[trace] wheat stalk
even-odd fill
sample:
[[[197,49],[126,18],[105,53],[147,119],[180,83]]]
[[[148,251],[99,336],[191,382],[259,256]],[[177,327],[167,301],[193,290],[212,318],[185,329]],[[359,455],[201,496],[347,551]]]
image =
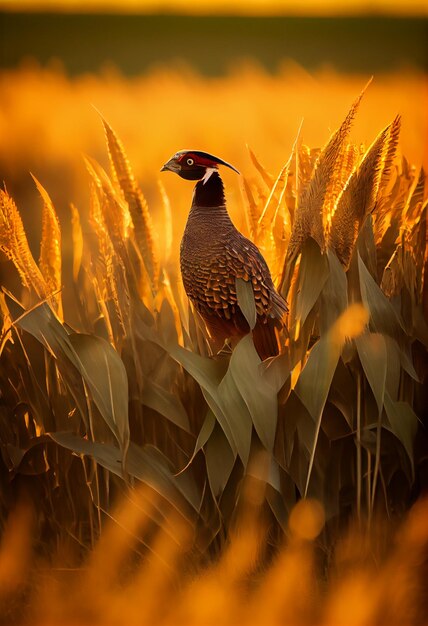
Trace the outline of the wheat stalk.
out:
[[[61,290],[62,270],[61,247],[61,231],[58,217],[51,199],[49,195],[40,182],[32,175],[38,191],[43,201],[42,216],[42,232],[39,263],[40,269],[50,292],[57,294],[52,298],[52,302],[60,318],[62,318],[62,305]]]
[[[154,292],[156,293],[159,276],[159,264],[151,216],[146,200],[133,174],[122,143],[108,123],[102,117],[112,169],[117,179],[125,199],[128,204],[134,230],[137,247],[141,255]]]
[[[390,146],[391,138],[395,146],[399,125],[397,119],[381,132],[367,151],[360,165],[350,177],[346,186],[340,195],[332,218],[329,236],[329,246],[336,254],[343,265],[347,267],[351,257],[353,247],[360,228],[368,214],[372,212],[375,206],[382,177],[385,170],[389,171],[395,148]]]
[[[23,285],[29,289],[33,289],[39,298],[43,299],[47,297],[49,293],[49,288],[33,257],[29,247],[22,220],[14,200],[10,197],[6,191],[0,189],[0,248],[16,267]]]

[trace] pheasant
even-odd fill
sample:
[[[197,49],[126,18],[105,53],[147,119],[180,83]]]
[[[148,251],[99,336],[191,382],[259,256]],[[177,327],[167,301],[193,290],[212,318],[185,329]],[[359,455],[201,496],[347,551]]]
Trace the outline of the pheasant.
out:
[[[185,290],[189,298],[207,326],[210,336],[220,346],[227,339],[239,338],[250,332],[250,327],[238,304],[236,285],[237,277],[252,284],[257,316],[253,334],[254,346],[262,360],[278,354],[278,343],[275,329],[283,326],[283,316],[288,310],[286,302],[275,289],[268,266],[256,245],[241,234],[233,224],[227,211],[223,183],[218,171],[218,166],[222,165],[230,168],[239,174],[238,170],[228,163],[206,152],[190,150],[183,150],[178,152],[162,167],[161,171],[169,170],[188,180],[197,180],[191,207],[180,248],[180,267]]]

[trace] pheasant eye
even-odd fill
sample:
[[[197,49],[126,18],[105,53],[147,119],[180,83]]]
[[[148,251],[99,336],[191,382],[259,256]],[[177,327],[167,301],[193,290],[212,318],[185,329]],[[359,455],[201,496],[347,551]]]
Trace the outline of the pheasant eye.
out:
[[[188,163],[186,164],[190,166],[194,164],[194,160],[192,158],[188,158],[186,162]]]

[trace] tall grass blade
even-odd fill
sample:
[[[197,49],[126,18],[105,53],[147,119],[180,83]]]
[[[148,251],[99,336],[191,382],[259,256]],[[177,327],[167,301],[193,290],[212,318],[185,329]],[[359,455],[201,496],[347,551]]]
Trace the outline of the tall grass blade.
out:
[[[262,165],[257,157],[250,147],[249,147],[247,143],[247,148],[251,161],[255,168],[259,173],[261,177],[266,185],[266,187],[270,190],[274,184],[274,179],[271,174],[269,174],[263,165]]]

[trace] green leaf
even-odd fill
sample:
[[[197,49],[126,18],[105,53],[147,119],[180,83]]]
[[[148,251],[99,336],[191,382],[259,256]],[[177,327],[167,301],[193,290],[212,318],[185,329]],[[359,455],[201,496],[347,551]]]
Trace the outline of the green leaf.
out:
[[[67,332],[47,303],[43,303],[27,312],[15,302],[10,299],[9,307],[13,315],[19,315],[13,324],[35,337],[55,359],[62,377],[72,396],[87,427],[89,427],[87,405],[82,382],[79,359],[71,343]]]
[[[231,474],[236,458],[220,425],[216,424],[212,433],[207,442],[205,452],[208,477],[212,492],[214,497],[218,497],[223,491]]]
[[[345,272],[335,253],[329,249],[327,252],[327,257],[329,269],[328,277],[322,289],[320,301],[320,310],[319,321],[321,334],[325,333],[348,306],[348,286]]]
[[[234,380],[251,416],[252,422],[261,441],[268,451],[273,450],[276,430],[278,406],[277,393],[274,387],[269,384],[268,379],[262,376],[259,369],[261,361],[255,349],[253,341],[250,335],[246,335],[240,341],[235,348],[230,361],[229,371]]]
[[[187,476],[185,481],[179,480],[174,476],[169,468],[167,460],[161,452],[152,446],[146,446],[142,448],[131,442],[129,448],[127,457],[126,472],[131,476],[151,487],[181,512],[185,512],[184,505],[186,501],[195,511],[200,512],[201,495],[192,481]],[[122,467],[122,456],[120,450],[112,445],[92,442],[82,438],[70,432],[49,433],[53,441],[77,454],[91,457],[100,465],[119,477],[124,478]]]
[[[208,440],[212,433],[216,423],[215,417],[212,411],[209,409],[203,423],[196,442],[194,450],[191,457],[186,465],[177,475],[181,474],[190,466],[198,452],[201,450]]]
[[[271,485],[276,491],[281,492],[280,471],[278,463],[273,455],[263,455],[257,455],[254,461],[249,464],[247,468],[247,475],[254,477],[264,483]]]
[[[295,497],[293,500],[291,490],[289,490],[288,498],[284,499],[284,495],[269,485],[267,485],[265,494],[266,500],[279,525],[286,534],[287,530],[287,525],[288,519],[295,502]]]
[[[307,361],[300,375],[295,388],[296,393],[309,412],[315,423],[315,429],[306,484],[304,494],[306,496],[313,467],[323,411],[345,339],[358,336],[363,330],[368,321],[367,312],[362,305],[353,304],[342,314],[327,333],[315,344],[310,353]]]
[[[389,424],[392,432],[402,444],[407,454],[410,461],[412,472],[412,477],[414,480],[414,452],[413,452],[415,436],[417,431],[418,419],[410,405],[405,402],[394,402],[386,391],[385,396],[385,408]]]
[[[325,404],[341,351],[341,345],[331,339],[329,332],[315,344],[312,349],[295,387],[295,392],[309,412],[313,419],[317,420],[321,414]]]
[[[364,304],[370,312],[370,326],[373,332],[383,334],[385,333],[400,342],[403,332],[400,321],[394,308],[375,281],[358,253],[358,265],[361,295]]]
[[[329,267],[326,255],[321,253],[320,247],[312,238],[308,238],[303,245],[299,269],[295,287],[295,297],[292,302],[292,307],[290,313],[290,317],[293,329],[298,325],[299,329],[302,327],[308,315],[314,306],[329,276]]]
[[[361,433],[360,442],[362,446],[372,454],[376,455],[377,446],[378,440],[378,435],[375,429],[377,425],[373,425],[362,428]]]
[[[158,318],[158,324],[159,332],[163,339],[166,344],[178,342],[177,332],[176,330],[174,313],[171,305],[168,299],[165,297],[162,301]]]
[[[376,256],[376,244],[374,234],[372,215],[368,215],[361,226],[354,249],[351,263],[356,261],[356,265],[358,266],[358,258],[360,257],[365,266],[372,277],[376,276],[377,269]]]
[[[401,367],[400,362],[400,350],[396,341],[385,334],[384,339],[387,350],[387,362],[386,385],[386,389],[392,400],[397,400],[400,380],[400,371]]]
[[[177,344],[168,346],[168,352],[172,358],[182,365],[187,372],[198,382],[200,386],[215,397],[217,387],[223,375],[223,370],[220,363],[210,358],[201,356],[184,348]]]
[[[387,349],[384,337],[380,334],[367,332],[355,339],[358,354],[365,374],[374,395],[377,405],[380,414],[382,412],[385,390],[387,370]]]
[[[196,354],[178,345],[168,347],[168,351],[171,356],[184,367],[189,374],[198,382],[200,386],[206,401],[222,427],[234,453],[238,450],[238,444],[236,430],[222,399],[219,394],[219,385],[221,378],[222,370],[217,362],[213,360]]]
[[[290,465],[296,437],[295,437],[297,425],[306,419],[310,421],[313,433],[313,422],[306,409],[293,390],[291,392],[284,406],[280,405],[279,409],[278,424],[275,445],[275,456],[282,468],[288,471]],[[311,436],[311,444],[313,438]]]
[[[356,405],[356,381],[352,376],[349,369],[344,363],[343,356],[339,359],[335,372],[332,384],[329,394],[329,402],[333,404],[343,415],[350,429],[354,429],[354,412]]]
[[[273,388],[277,394],[283,387],[290,375],[291,366],[290,365],[290,356],[288,352],[274,357],[272,357],[260,363],[259,368],[261,375],[272,388]]]
[[[416,382],[420,382],[412,361],[411,350],[410,346],[408,345],[400,348],[400,360],[402,368],[408,373],[410,377],[414,379]]]
[[[148,378],[144,380],[144,388],[142,398],[143,405],[151,408],[167,419],[187,432],[191,432],[188,416],[181,402],[177,396],[171,393],[164,388]]]
[[[125,368],[118,354],[108,342],[96,336],[76,333],[68,333],[47,304],[43,304],[27,312],[22,313],[15,324],[36,337],[57,360],[62,374],[83,416],[86,415],[84,399],[76,391],[75,376],[69,364],[73,366],[84,380],[100,413],[119,443],[124,459],[129,443],[128,400],[128,381]]]
[[[85,334],[71,333],[68,338],[78,357],[81,374],[90,391],[92,397],[103,418],[115,436],[124,455],[129,445],[128,394],[128,379],[124,364],[115,350],[108,342],[99,337]]]
[[[257,314],[253,288],[251,282],[237,277],[235,280],[238,305],[250,327],[252,331],[256,324]]]
[[[231,446],[234,453],[238,453],[245,468],[246,467],[250,453],[252,426],[252,421],[250,412],[241,394],[229,368],[226,374],[220,384],[218,390],[219,403],[222,408],[227,420],[231,425],[233,436],[236,448],[235,449]]]
[[[238,453],[245,467],[248,459],[251,437],[251,418],[243,400],[229,371],[224,374],[222,364],[213,360],[193,353],[179,346],[175,345],[168,348],[170,355],[182,365],[199,384],[207,403],[221,426],[228,440],[234,454]]]
[[[69,336],[65,329],[47,303],[43,303],[27,312],[19,306],[19,316],[15,321],[14,324],[34,336],[55,358],[64,357],[70,361],[80,371],[80,365],[76,354],[69,340]],[[18,306],[15,302],[14,308]]]

